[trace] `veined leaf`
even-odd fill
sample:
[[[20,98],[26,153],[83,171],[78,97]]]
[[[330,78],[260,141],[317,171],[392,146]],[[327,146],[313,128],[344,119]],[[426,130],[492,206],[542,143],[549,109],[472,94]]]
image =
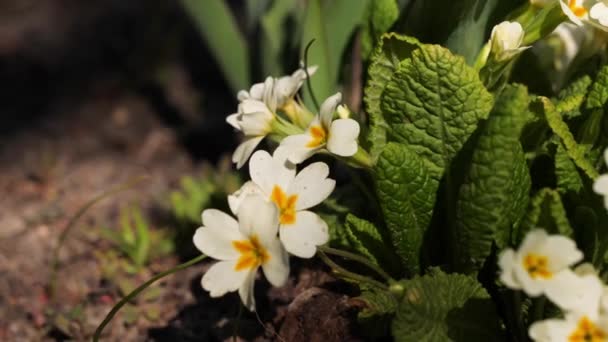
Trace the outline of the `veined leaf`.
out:
[[[373,223],[359,218],[351,214],[346,215],[345,229],[345,233],[351,247],[360,254],[366,257],[372,262],[388,271],[399,269],[398,264],[395,263],[391,250],[386,248],[387,244],[382,236],[381,232],[376,227]]]
[[[405,294],[397,309],[396,316],[393,321],[392,330],[393,336],[396,342],[415,341],[502,341],[500,322],[494,305],[486,290],[475,279],[459,274],[446,274],[437,270],[428,275],[404,281],[405,287]]]
[[[366,337],[375,340],[386,336],[390,331],[392,317],[397,309],[398,301],[397,296],[388,290],[379,289],[375,287],[362,287],[360,296],[355,299],[363,302],[365,306],[358,314],[358,321],[362,328],[361,330]]]
[[[560,92],[556,101],[556,109],[561,113],[563,117],[572,118],[580,115],[580,108],[586,97],[588,89],[592,82],[591,78],[588,76],[584,76],[573,82],[567,87]]]
[[[518,243],[522,240],[526,233],[533,229],[540,228],[544,229],[548,232],[554,234],[559,234],[572,237],[573,231],[568,219],[560,196],[558,192],[552,189],[544,188],[537,193],[531,200],[528,210],[522,221],[519,234],[517,234],[514,244]]]
[[[564,146],[559,139],[556,139],[555,165],[555,170],[557,181],[558,192],[563,193],[570,191],[577,193],[583,188],[583,182],[576,166],[568,154]]]
[[[439,180],[433,178],[426,168],[422,159],[405,145],[390,143],[385,147],[374,168],[376,189],[386,224],[390,234],[391,240],[397,254],[401,258],[402,264],[410,271],[417,274],[420,270],[420,257],[424,234],[430,222],[434,206]]]
[[[544,114],[549,125],[552,130],[562,141],[566,149],[568,155],[581,170],[583,170],[588,177],[593,180],[598,177],[598,173],[595,169],[590,161],[585,158],[585,148],[577,143],[567,124],[563,120],[561,116],[549,99],[540,96],[540,101],[543,107]]]
[[[608,100],[608,66],[604,66],[600,71],[591,87],[591,88],[587,97],[586,108],[588,109],[601,108],[605,105]]]
[[[380,107],[381,97],[387,85],[396,71],[399,64],[402,60],[411,57],[412,52],[421,46],[420,42],[414,38],[404,36],[394,33],[383,34],[380,40],[379,44],[375,49],[371,57],[371,61],[368,71],[368,82],[365,90],[364,100],[369,120],[369,131],[367,136],[367,140],[372,157],[376,159],[386,143],[386,134],[387,126]]]
[[[475,145],[470,165],[459,193],[458,199],[455,249],[457,253],[457,264],[460,270],[470,273],[480,269],[495,243],[501,248],[507,245],[513,226],[518,224],[525,212],[529,198],[531,181],[523,150],[519,141],[523,127],[530,117],[528,112],[529,98],[527,90],[524,86],[507,86],[500,95],[488,120],[483,125]]]
[[[236,93],[238,90],[250,87],[250,78],[249,51],[247,45],[227,4],[222,0],[182,0],[184,7],[193,20],[200,33],[204,38],[227,80],[232,90]]]
[[[483,86],[476,71],[467,65],[462,57],[457,57],[445,48],[434,45],[425,45],[411,53],[412,57],[401,62],[382,95],[381,107],[384,117],[390,128],[390,136],[391,140],[406,144],[412,151],[421,156],[432,177],[438,180],[442,177],[444,170],[477,127],[479,120],[487,118],[493,103],[493,97]]]

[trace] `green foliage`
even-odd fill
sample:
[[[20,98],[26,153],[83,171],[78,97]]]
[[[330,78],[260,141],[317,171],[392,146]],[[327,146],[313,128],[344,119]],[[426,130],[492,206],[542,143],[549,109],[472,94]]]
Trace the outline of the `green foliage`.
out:
[[[575,117],[580,115],[580,109],[586,98],[587,92],[592,82],[591,78],[588,76],[584,76],[574,82],[573,82],[559,93],[556,103],[556,108],[564,117],[569,118]]]
[[[515,243],[519,243],[523,238],[526,233],[533,229],[538,228],[544,229],[551,234],[560,234],[572,237],[573,231],[569,221],[559,193],[552,189],[545,188],[541,190],[530,200],[530,204],[526,214],[523,218],[519,234],[515,236]]]
[[[388,31],[398,18],[399,16],[399,8],[396,0],[376,0],[369,3],[368,14],[361,37],[362,50],[362,54],[365,60],[369,56],[375,46],[382,40],[381,36]]]
[[[115,244],[121,252],[125,254],[133,263],[137,270],[147,264],[151,247],[150,234],[150,228],[148,222],[143,217],[139,208],[135,207],[122,209],[120,216],[120,225],[118,230],[114,230],[107,228],[102,229],[101,232],[105,238],[109,240]]]
[[[237,23],[225,1],[221,0],[181,0],[184,7],[193,20],[200,33],[205,40],[227,80],[233,92],[249,87],[250,79],[249,51],[245,40],[239,30]]]
[[[399,299],[396,294],[388,290],[380,289],[372,287],[361,286],[361,295],[355,299],[364,303],[364,308],[358,314],[358,321],[363,326],[362,330],[366,337],[373,339],[380,338],[390,333],[391,321],[397,308]]]
[[[380,156],[374,170],[376,185],[376,189],[386,224],[394,247],[404,266],[411,272],[415,274],[420,272],[420,260],[424,235],[430,222],[433,211],[438,185],[438,180],[433,178],[424,163],[423,159],[403,144],[389,143]]]
[[[425,45],[412,53],[412,57],[401,61],[390,82],[386,85],[381,104],[382,113],[390,128],[390,139],[405,144],[422,159],[432,178],[439,180],[452,160],[477,127],[479,120],[487,118],[493,103],[493,98],[480,81],[476,71],[467,65],[461,57],[454,56],[449,50],[436,45]]]
[[[415,38],[389,33],[382,36],[379,43],[371,57],[371,62],[368,71],[369,77],[365,91],[365,95],[364,99],[369,120],[369,131],[367,137],[367,141],[372,157],[376,159],[386,143],[386,131],[388,127],[383,116],[380,106],[382,96],[387,85],[395,72],[400,62],[405,59],[411,57],[412,52],[422,45]]]
[[[459,274],[447,274],[438,270],[434,270],[429,274],[404,281],[405,293],[397,308],[396,315],[392,325],[392,332],[396,341],[501,341],[503,337],[495,307],[485,289],[475,279]]]
[[[458,196],[457,218],[455,242],[458,269],[465,272],[470,272],[479,270],[490,253],[493,245],[497,244],[501,249],[507,246],[512,227],[517,225],[526,210],[531,183],[528,169],[519,139],[524,125],[529,119],[528,109],[529,97],[526,88],[522,86],[508,86],[500,95],[488,120],[480,128],[480,135],[476,141],[471,161]]]
[[[281,1],[274,1],[271,8],[265,13],[261,14],[260,24],[261,30],[261,46],[260,50],[262,67],[265,75],[271,75],[277,77],[283,75],[285,71],[281,62],[285,47],[288,32],[285,28],[289,17],[295,8],[296,4],[295,0],[283,0]],[[249,0],[249,3],[254,2],[260,2],[256,0]]]
[[[587,97],[586,108],[589,109],[599,108],[603,108],[608,100],[608,66],[604,66],[600,71],[591,87],[591,88]]]
[[[557,188],[560,193],[566,193],[570,191],[577,193],[582,189],[584,185],[582,179],[576,166],[567,153],[565,147],[561,142],[557,141],[556,144],[557,146],[554,159],[555,159],[555,170],[557,181]]]

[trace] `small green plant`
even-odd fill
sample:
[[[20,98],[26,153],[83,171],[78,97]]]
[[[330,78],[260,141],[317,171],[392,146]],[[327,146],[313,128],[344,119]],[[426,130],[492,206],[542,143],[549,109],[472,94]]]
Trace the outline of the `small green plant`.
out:
[[[173,245],[170,237],[164,232],[151,229],[149,224],[143,216],[139,207],[135,206],[131,206],[121,210],[119,221],[119,229],[116,230],[105,227],[101,228],[100,232],[102,236],[113,243],[123,255],[127,257],[129,261],[124,267],[127,272],[132,273],[136,273],[149,263],[152,258],[170,253],[173,249]]]

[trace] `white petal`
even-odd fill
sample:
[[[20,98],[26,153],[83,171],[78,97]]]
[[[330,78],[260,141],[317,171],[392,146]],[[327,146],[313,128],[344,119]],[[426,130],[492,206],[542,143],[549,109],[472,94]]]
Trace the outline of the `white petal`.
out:
[[[564,320],[558,319],[546,319],[548,320],[539,321],[532,324],[529,329],[529,335],[533,341],[540,342],[566,341],[573,327],[570,322]]]
[[[239,289],[239,295],[245,307],[251,311],[254,311],[255,309],[254,286],[257,272],[257,267],[248,272],[243,272],[247,274]]]
[[[332,122],[331,125],[329,136],[327,144],[327,149],[332,153],[340,156],[347,157],[354,155],[358,149],[357,139],[360,132],[359,124],[354,119],[339,119]]]
[[[598,277],[594,275],[579,276],[574,273],[569,268],[556,274],[552,280],[547,284],[545,292],[547,298],[563,310],[585,315],[595,320],[598,316],[599,312],[600,299],[603,291],[602,283]]]
[[[547,237],[545,243],[540,246],[535,252],[541,255],[547,256],[549,261],[549,270],[553,272],[557,272],[570,266],[582,260],[583,258],[583,253],[577,249],[576,244],[573,240],[565,236],[559,235],[552,235]]]
[[[292,135],[285,138],[281,141],[280,146],[285,149],[287,153],[289,161],[295,164],[299,164],[301,163],[310,157],[317,151],[321,148],[319,147],[315,148],[311,148],[306,146],[311,140],[311,136],[308,134],[299,134],[297,135]]]
[[[243,101],[239,104],[240,108],[242,114],[261,113],[271,113],[269,110],[268,106],[263,102],[258,100],[251,99],[247,99]]]
[[[259,150],[251,158],[249,165],[250,176],[253,182],[269,197],[275,185],[277,185],[284,189],[290,184],[295,176],[296,169],[290,164],[286,164],[282,150],[278,153],[276,158],[272,157],[267,151]]]
[[[237,259],[239,254],[232,246],[232,241],[245,239],[245,237],[240,233],[238,223],[234,218],[216,209],[208,209],[203,211],[203,227],[198,228],[195,233],[193,239],[194,244],[202,253],[215,259],[224,260],[233,260]]]
[[[228,116],[227,115],[226,122],[229,124],[233,127],[238,130],[241,130],[241,128],[239,124],[239,120],[238,119],[241,114],[239,113],[235,113]]]
[[[255,195],[244,198],[239,207],[237,215],[241,233],[249,237],[256,235],[264,246],[272,241],[276,238],[279,223],[278,218],[279,215],[278,210],[274,203],[270,202],[264,197]]]
[[[542,295],[547,285],[548,281],[542,278],[538,278],[536,279],[531,277],[528,271],[524,268],[523,261],[520,255],[516,254],[515,262],[513,268],[514,277],[517,283],[526,294],[531,297],[536,297]]]
[[[263,101],[269,109],[273,112],[276,110],[277,106],[277,99],[275,91],[275,85],[274,87],[275,82],[274,78],[270,77],[267,77],[264,83],[264,88]]]
[[[602,2],[598,2],[597,4],[593,5],[589,13],[589,16],[594,19],[598,21],[601,25],[606,26],[608,26],[608,6]]]
[[[518,250],[518,254],[526,254],[530,252],[536,252],[539,246],[545,243],[546,239],[548,238],[548,234],[544,230],[540,229],[535,229],[527,233]]]
[[[296,210],[302,210],[310,208],[324,201],[331,193],[335,187],[335,180],[326,178],[329,174],[329,167],[324,162],[317,162],[307,166],[298,173],[292,183],[287,190],[287,194],[292,195],[297,194]]]
[[[287,281],[289,274],[289,258],[287,253],[278,238],[275,237],[274,240],[269,243],[265,246],[271,258],[261,266],[265,276],[272,285],[278,287],[283,286]]]
[[[604,175],[599,176],[595,181],[593,185],[593,189],[597,194],[604,195],[608,195],[608,174],[604,174]]]
[[[256,184],[251,181],[247,181],[240,189],[236,191],[232,194],[228,196],[228,203],[232,213],[236,215],[238,208],[245,197],[251,195],[258,195],[263,196],[264,194],[260,188]]]
[[[574,14],[575,13],[571,10],[566,2],[567,0],[559,0],[562,10],[567,17],[574,23],[579,26],[582,26],[583,24],[582,20]]]
[[[329,129],[337,106],[341,103],[342,99],[342,93],[338,92],[325,100],[322,104],[320,110],[320,117],[322,125],[325,129]]]
[[[220,261],[211,266],[203,276],[201,282],[203,288],[210,292],[210,297],[219,297],[229,292],[233,292],[240,288],[245,281],[250,270],[240,271],[235,271],[235,265],[236,261]]]
[[[509,248],[500,253],[499,260],[499,267],[501,268],[500,279],[503,284],[512,289],[520,289],[521,287],[515,277],[514,271],[515,263],[516,263],[515,254],[514,250]]]
[[[607,147],[604,151],[604,160],[607,165],[608,165],[608,149]]]
[[[302,258],[310,258],[316,254],[316,246],[325,244],[329,240],[328,225],[316,214],[309,211],[300,211],[296,213],[296,222],[290,225],[281,225],[279,233],[281,242],[289,253]]]
[[[237,94],[237,98],[239,101],[243,101],[252,97],[250,95],[246,90],[240,90]]]
[[[262,136],[267,134],[272,131],[271,124],[274,117],[271,113],[267,112],[251,112],[253,113],[242,114],[239,119],[238,123],[241,130],[246,136]]]
[[[261,101],[263,97],[264,91],[264,83],[260,82],[253,85],[250,89],[249,94],[249,98]]]
[[[237,169],[240,169],[247,161],[257,146],[264,138],[264,136],[255,137],[249,138],[242,142],[235,150],[232,156],[232,162],[237,164]]]

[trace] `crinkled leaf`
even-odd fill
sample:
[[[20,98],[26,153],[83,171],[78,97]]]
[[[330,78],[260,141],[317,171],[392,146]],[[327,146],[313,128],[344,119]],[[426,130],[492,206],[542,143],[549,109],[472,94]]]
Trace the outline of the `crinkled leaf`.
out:
[[[362,48],[361,46],[363,58],[366,59],[372,51],[374,46],[376,45],[382,34],[388,31],[389,29],[395,22],[399,16],[399,8],[396,0],[375,0],[370,2],[368,10],[368,16],[361,37]]]
[[[608,100],[608,66],[604,66],[600,71],[597,76],[591,88],[587,97],[586,108],[588,109],[601,108],[605,105]]]
[[[386,143],[386,132],[387,126],[380,107],[381,96],[386,86],[397,69],[400,62],[405,59],[410,57],[413,51],[422,45],[416,39],[394,33],[383,34],[380,40],[379,44],[375,49],[371,57],[371,61],[368,71],[368,82],[365,90],[364,100],[369,120],[369,131],[367,137],[367,141],[371,155],[375,159],[380,153]]]
[[[440,180],[444,170],[477,127],[479,120],[487,118],[493,103],[492,95],[486,90],[480,80],[476,71],[467,65],[462,57],[457,57],[445,48],[434,45],[425,45],[412,53],[412,57],[401,62],[382,95],[381,108],[388,126],[391,140],[406,144],[412,151],[421,156],[432,177]]]
[[[431,274],[405,281],[405,294],[397,309],[396,315],[392,325],[392,331],[395,341],[502,341],[500,322],[494,304],[485,289],[475,279],[459,274],[446,274],[440,271],[436,271]]]
[[[555,170],[557,181],[557,186],[558,192],[563,193],[571,191],[577,193],[583,188],[583,182],[576,166],[572,160],[568,155],[564,146],[560,141],[556,141],[557,148],[555,154]]]
[[[375,225],[367,220],[361,219],[351,214],[346,215],[345,230],[345,234],[352,249],[369,259],[373,263],[385,269],[398,269],[397,265],[393,261],[393,254],[390,253],[391,250],[386,248],[387,244],[384,239],[381,233]]]
[[[539,191],[531,200],[526,214],[523,219],[520,227],[520,231],[513,244],[518,244],[523,238],[527,232],[537,228],[541,228],[552,234],[559,234],[572,237],[573,231],[569,221],[559,193],[553,189],[545,188]]]
[[[433,178],[426,168],[422,159],[405,145],[393,143],[388,143],[374,168],[377,193],[388,230],[394,247],[404,266],[410,271],[416,273],[420,272],[420,256],[424,234],[430,222],[434,206],[439,181]]]
[[[602,108],[596,108],[591,111],[591,114],[587,116],[585,120],[582,124],[577,133],[577,141],[582,145],[586,145],[591,146],[595,145],[599,138],[601,133],[602,127],[602,123],[604,112]]]
[[[559,93],[556,103],[556,108],[564,117],[569,118],[575,117],[580,115],[580,108],[586,98],[587,92],[592,81],[589,76],[584,76],[573,82]]]
[[[560,138],[566,149],[567,154],[580,169],[585,172],[586,175],[593,180],[598,177],[598,174],[590,161],[585,156],[586,149],[577,143],[567,124],[564,122],[562,117],[550,100],[540,96],[540,101],[542,105],[542,110],[548,123],[554,134],[555,134]]]
[[[489,119],[483,125],[475,145],[470,165],[459,193],[458,200],[455,248],[457,252],[457,264],[461,271],[472,272],[480,269],[495,243],[501,248],[508,244],[508,240],[513,226],[518,224],[525,212],[529,198],[531,181],[523,150],[519,141],[523,126],[528,120],[528,110],[529,98],[526,88],[522,86],[507,86],[499,97]]]
[[[363,302],[364,308],[358,314],[358,321],[362,328],[361,330],[365,336],[373,340],[376,340],[389,334],[392,317],[397,309],[398,300],[394,294],[388,290],[380,289],[373,287],[363,287],[361,290],[361,295],[355,299]]]

